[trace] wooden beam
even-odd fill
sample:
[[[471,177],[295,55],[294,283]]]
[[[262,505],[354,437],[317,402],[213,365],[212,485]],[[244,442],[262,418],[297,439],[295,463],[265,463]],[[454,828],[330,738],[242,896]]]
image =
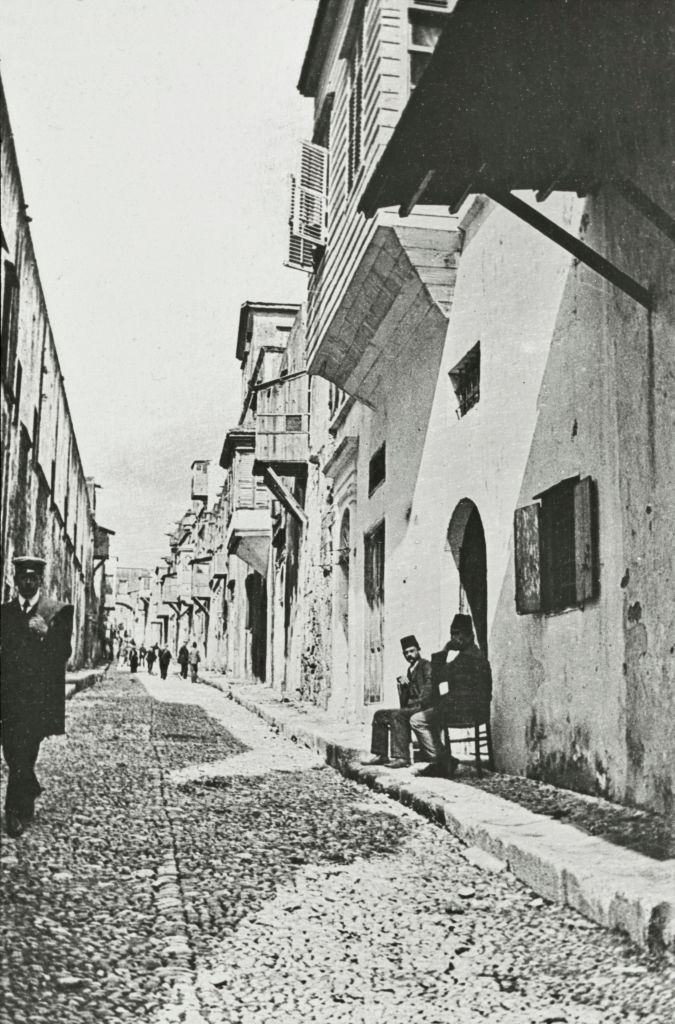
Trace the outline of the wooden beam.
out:
[[[628,179],[618,179],[613,182],[624,198],[648,219],[664,234],[675,243],[675,219],[641,190],[635,183]]]
[[[488,192],[487,196],[504,207],[568,252],[577,259],[585,264],[616,287],[618,287],[646,309],[651,311],[653,303],[649,290],[640,284],[594,250],[520,199],[509,192]]]
[[[209,599],[193,597],[193,601],[196,606],[200,612],[206,616],[210,616],[210,611],[209,607],[206,603]]]
[[[268,467],[265,471],[264,476],[264,482],[271,492],[284,506],[291,515],[304,527],[307,522],[307,516],[302,508],[274,470]]]

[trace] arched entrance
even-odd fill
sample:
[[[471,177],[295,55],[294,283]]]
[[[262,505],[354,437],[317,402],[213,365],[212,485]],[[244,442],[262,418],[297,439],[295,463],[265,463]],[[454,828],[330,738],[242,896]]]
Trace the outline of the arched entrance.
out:
[[[487,628],[487,565],[484,529],[478,508],[470,499],[464,498],[457,505],[450,521],[447,537],[449,546],[458,570],[460,582],[459,605],[460,612],[471,614],[473,621],[478,645],[487,657],[488,651]]]

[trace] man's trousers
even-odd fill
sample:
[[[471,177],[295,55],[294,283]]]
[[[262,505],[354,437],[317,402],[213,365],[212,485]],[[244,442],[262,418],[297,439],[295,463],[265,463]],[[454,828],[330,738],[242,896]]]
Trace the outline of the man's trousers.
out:
[[[6,812],[28,819],[32,817],[35,798],[42,792],[34,770],[38,755],[42,737],[29,728],[11,727],[3,725],[2,751],[9,770],[5,804]]]
[[[389,735],[391,740],[389,756],[393,759],[398,759],[410,762],[410,744],[411,740],[410,719],[415,713],[414,709],[398,708],[396,709],[381,709],[375,712],[372,720],[371,753],[387,758]]]
[[[410,725],[418,740],[421,760],[432,763],[443,762],[447,755],[442,739],[442,731],[452,719],[453,706],[451,701],[441,698],[432,708],[418,712],[412,717]]]

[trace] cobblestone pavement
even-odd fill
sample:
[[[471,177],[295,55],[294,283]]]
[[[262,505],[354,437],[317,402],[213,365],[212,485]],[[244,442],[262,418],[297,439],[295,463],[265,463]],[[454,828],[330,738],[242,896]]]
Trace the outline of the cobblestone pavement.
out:
[[[474,1024],[669,1022],[675,1021],[675,967],[671,958],[655,959],[565,909],[544,903],[509,875],[482,872],[464,859],[459,841],[401,805],[342,778],[307,751],[275,736],[262,722],[213,689],[179,680],[114,673],[69,703],[68,735],[45,742],[38,769],[45,787],[34,824],[21,839],[2,843],[2,1024],[122,1024],[145,1021],[155,1024],[294,1024],[301,1023]]]

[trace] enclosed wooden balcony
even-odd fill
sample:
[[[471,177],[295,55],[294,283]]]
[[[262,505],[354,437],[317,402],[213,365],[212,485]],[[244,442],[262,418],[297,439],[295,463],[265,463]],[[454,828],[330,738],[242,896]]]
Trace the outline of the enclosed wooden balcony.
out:
[[[309,371],[333,382],[349,394],[376,407],[386,364],[396,359],[402,347],[424,344],[424,332],[432,330],[444,335],[451,306],[462,238],[455,228],[456,221],[446,215],[411,216],[404,226],[393,211],[383,210],[368,222],[353,211],[347,216],[349,223],[331,239],[322,265],[311,279],[308,298],[307,345]]]
[[[210,579],[215,580],[227,578],[228,574],[228,556],[226,551],[217,551],[212,557],[210,564]]]
[[[286,476],[293,476],[305,472],[309,451],[309,379],[305,371],[259,385],[257,399],[254,474],[260,476],[270,468]]]
[[[211,592],[209,584],[211,559],[211,556],[203,556],[192,561],[192,599],[203,600],[211,597]]]
[[[162,601],[166,604],[177,603],[179,594],[178,591],[177,577],[175,575],[165,577],[162,587]]]

